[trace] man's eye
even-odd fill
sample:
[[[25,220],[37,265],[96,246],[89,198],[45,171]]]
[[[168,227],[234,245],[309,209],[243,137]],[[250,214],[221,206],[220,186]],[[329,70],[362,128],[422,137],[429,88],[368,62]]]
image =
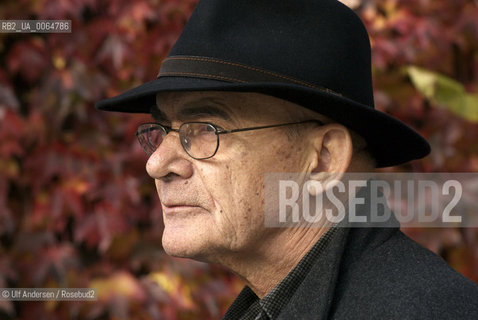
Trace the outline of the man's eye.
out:
[[[210,125],[204,125],[199,128],[198,132],[195,133],[199,134],[214,134],[216,131],[214,127]]]
[[[215,128],[209,125],[207,125],[205,130],[208,132],[214,133],[216,131]]]

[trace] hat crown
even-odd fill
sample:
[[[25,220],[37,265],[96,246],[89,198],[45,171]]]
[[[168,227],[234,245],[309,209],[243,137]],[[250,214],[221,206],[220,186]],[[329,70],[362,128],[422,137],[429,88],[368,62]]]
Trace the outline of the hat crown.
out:
[[[350,9],[336,0],[283,0],[279,1],[253,0],[201,0],[192,15],[178,40],[170,52],[169,56],[195,56],[206,57],[233,62],[273,72],[331,90],[345,97],[367,106],[373,107],[373,101],[369,38],[364,26],[359,17]]]

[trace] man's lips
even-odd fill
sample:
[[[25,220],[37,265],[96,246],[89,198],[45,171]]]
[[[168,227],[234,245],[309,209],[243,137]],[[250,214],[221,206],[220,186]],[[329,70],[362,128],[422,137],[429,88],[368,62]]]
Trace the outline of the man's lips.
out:
[[[166,214],[172,214],[176,213],[189,211],[197,209],[204,209],[200,206],[191,204],[184,204],[180,203],[170,204],[172,203],[164,204],[163,202],[163,212]]]

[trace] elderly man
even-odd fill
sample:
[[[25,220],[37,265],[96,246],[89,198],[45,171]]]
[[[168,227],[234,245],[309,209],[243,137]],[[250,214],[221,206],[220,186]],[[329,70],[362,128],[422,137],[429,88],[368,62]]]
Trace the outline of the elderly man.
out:
[[[286,0],[282,1],[246,0],[202,0],[161,68],[157,79],[118,96],[98,103],[99,110],[151,113],[155,121],[139,126],[137,136],[149,159],[145,168],[155,182],[162,205],[164,221],[163,247],[168,254],[224,265],[244,280],[247,285],[225,315],[227,319],[478,319],[478,289],[473,283],[454,271],[441,259],[404,236],[397,227],[381,228],[341,228],[325,221],[314,227],[273,228],[266,225],[265,216],[278,208],[266,206],[270,194],[266,192],[265,173],[300,173],[315,181],[323,181],[328,173],[341,175],[347,172],[369,172],[374,168],[394,165],[423,157],[429,153],[429,144],[414,131],[395,119],[373,108],[369,39],[361,20],[350,10],[335,0]],[[310,189],[310,194],[314,195],[319,191]]]

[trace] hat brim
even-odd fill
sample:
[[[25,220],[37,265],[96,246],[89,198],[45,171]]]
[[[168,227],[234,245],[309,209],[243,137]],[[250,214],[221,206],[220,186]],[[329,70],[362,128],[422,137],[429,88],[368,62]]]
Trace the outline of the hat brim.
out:
[[[281,83],[232,83],[209,79],[182,77],[160,77],[123,93],[115,97],[100,101],[95,105],[98,110],[134,113],[149,113],[151,106],[155,105],[156,93],[161,92],[196,91],[218,91],[251,92],[266,94],[292,102],[329,117],[353,130],[360,135],[367,141],[368,149],[375,158],[378,167],[386,167],[401,164],[413,160],[422,158],[430,153],[430,147],[428,143],[422,136],[402,122],[387,114],[341,96],[322,91],[293,84]]]

